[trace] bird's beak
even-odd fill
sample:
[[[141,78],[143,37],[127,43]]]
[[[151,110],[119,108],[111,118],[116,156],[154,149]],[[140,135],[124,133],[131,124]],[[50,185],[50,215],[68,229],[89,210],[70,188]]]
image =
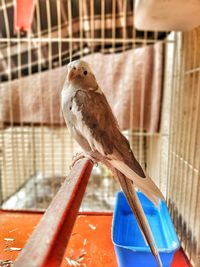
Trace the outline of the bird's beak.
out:
[[[77,75],[77,71],[73,69],[69,69],[67,75],[67,81],[69,82],[73,80]]]

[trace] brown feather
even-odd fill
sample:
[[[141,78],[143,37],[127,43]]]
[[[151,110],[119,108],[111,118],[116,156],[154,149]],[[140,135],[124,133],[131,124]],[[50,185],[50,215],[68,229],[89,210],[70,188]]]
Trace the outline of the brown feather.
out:
[[[141,166],[135,158],[131,149],[128,141],[122,134],[119,129],[119,127],[110,107],[104,95],[91,91],[77,90],[74,99],[78,107],[78,109],[82,114],[84,122],[90,130],[93,138],[102,145],[105,155],[115,155],[117,159],[122,160],[141,177],[144,178],[145,176]]]
[[[162,195],[158,188],[154,184],[145,174],[142,168],[136,159],[130,147],[129,143],[119,130],[119,126],[105,97],[98,86],[95,77],[87,66],[87,63],[83,61],[76,61],[71,63],[69,67],[72,71],[73,64],[77,65],[75,69],[77,72],[73,74],[74,80],[65,83],[62,93],[62,107],[65,120],[74,138],[91,157],[106,164],[117,176],[131,208],[138,222],[140,228],[154,255],[159,266],[162,266],[153,236],[134,188],[135,184],[130,180],[136,178],[137,183],[152,200],[158,196]],[[83,72],[85,67],[88,71],[88,75],[84,76]],[[146,185],[151,185],[150,188],[146,188]]]

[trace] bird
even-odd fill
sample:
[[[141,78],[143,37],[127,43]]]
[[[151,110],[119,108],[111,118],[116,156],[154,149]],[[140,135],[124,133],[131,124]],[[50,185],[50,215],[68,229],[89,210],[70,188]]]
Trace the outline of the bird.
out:
[[[120,130],[118,123],[106,98],[97,81],[92,69],[86,61],[80,59],[68,63],[66,77],[61,94],[61,107],[67,127],[71,135],[83,149],[83,153],[76,160],[84,156],[89,158],[94,162],[100,162],[104,164],[109,168],[117,178],[130,206],[132,211],[135,216],[140,229],[145,241],[149,246],[158,266],[162,267],[162,262],[152,233],[139,199],[136,192],[136,188],[142,191],[152,203],[158,207],[160,199],[164,199],[164,196],[148,175],[144,171],[135,157],[128,141]]]

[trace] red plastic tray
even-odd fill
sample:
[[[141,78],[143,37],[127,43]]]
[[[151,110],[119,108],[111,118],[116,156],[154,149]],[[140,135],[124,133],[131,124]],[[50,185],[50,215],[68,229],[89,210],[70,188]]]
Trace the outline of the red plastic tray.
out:
[[[117,267],[117,264],[113,246],[111,239],[111,232],[112,214],[108,213],[81,213],[77,218],[71,237],[62,262],[62,267],[71,265],[67,261],[80,259],[81,266],[84,267]],[[14,261],[20,252],[21,251],[9,250],[9,248],[23,248],[24,244],[31,234],[34,228],[42,217],[43,213],[31,212],[14,212],[0,211],[0,222],[1,226],[0,237],[0,260],[10,260]],[[185,267],[190,266],[183,252],[180,250],[174,256],[172,267]],[[9,237],[14,241],[7,241]]]

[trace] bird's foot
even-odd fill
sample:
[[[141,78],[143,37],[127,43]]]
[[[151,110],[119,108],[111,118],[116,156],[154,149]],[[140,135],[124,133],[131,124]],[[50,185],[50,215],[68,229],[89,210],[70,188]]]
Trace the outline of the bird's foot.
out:
[[[70,169],[72,169],[77,162],[81,159],[85,158],[85,153],[81,152],[82,153],[77,153],[75,154],[77,155],[73,156],[71,166],[70,164]]]
[[[70,166],[70,168],[71,170],[74,166],[80,159],[87,158],[93,162],[93,164],[97,164],[97,163],[96,159],[89,155],[83,152],[79,153],[78,153],[72,158],[72,162]]]

